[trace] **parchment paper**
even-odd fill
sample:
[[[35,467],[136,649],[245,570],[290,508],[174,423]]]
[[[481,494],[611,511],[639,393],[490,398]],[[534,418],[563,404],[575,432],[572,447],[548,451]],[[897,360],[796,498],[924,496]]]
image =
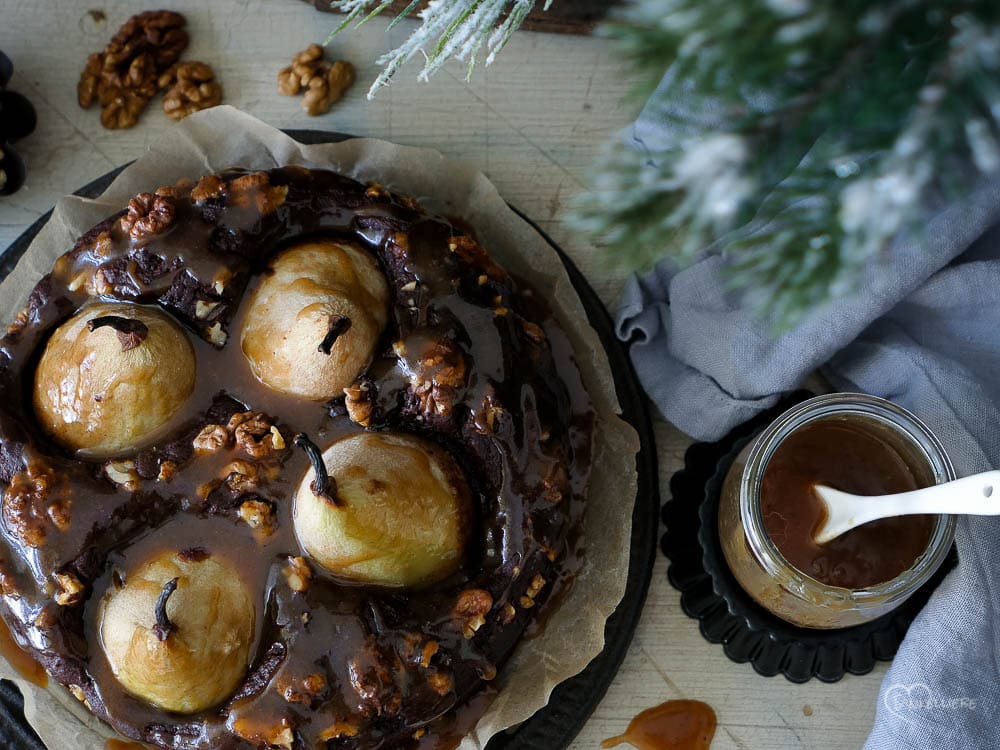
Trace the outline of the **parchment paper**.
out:
[[[475,228],[482,243],[500,263],[545,292],[573,345],[584,380],[597,409],[593,473],[584,523],[585,565],[570,591],[549,613],[542,635],[523,641],[495,683],[500,694],[461,746],[463,750],[482,748],[493,734],[523,721],[545,705],[554,686],[582,670],[603,648],[605,622],[624,594],[628,566],[632,508],[637,482],[634,457],[639,448],[637,433],[620,418],[609,365],[596,332],[587,323],[585,311],[555,251],[510,209],[484,175],[468,166],[447,160],[436,151],[402,146],[371,139],[355,139],[339,144],[303,145],[245,113],[224,105],[192,116],[173,129],[144,156],[121,173],[98,200],[64,197],[11,275],[0,286],[0,322],[8,323],[23,305],[32,287],[84,231],[119,209],[138,192],[236,166],[259,169],[291,164],[328,168],[414,196],[430,211],[462,217]],[[22,679],[0,657],[0,676],[15,679],[25,696],[26,715],[50,749],[102,750],[111,732],[57,684],[44,689]]]

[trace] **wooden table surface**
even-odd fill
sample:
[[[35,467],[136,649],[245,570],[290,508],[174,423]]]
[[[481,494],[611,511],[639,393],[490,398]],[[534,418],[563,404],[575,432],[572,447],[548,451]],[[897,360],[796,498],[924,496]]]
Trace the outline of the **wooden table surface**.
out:
[[[225,101],[279,127],[329,129],[433,148],[479,167],[509,200],[537,221],[575,260],[613,311],[624,277],[608,270],[593,246],[575,236],[559,218],[570,196],[585,188],[587,171],[605,140],[635,117],[637,107],[624,96],[631,77],[604,39],[520,32],[491,68],[479,68],[468,84],[461,65],[450,65],[428,83],[416,83],[417,63],[404,67],[394,83],[369,102],[364,94],[378,70],[374,59],[402,38],[411,21],[385,34],[386,21],[378,20],[335,41],[333,51],[358,67],[358,83],[328,115],[310,118],[299,110],[299,100],[278,96],[274,77],[296,51],[325,37],[334,19],[297,0],[165,0],[149,6],[175,8],[187,15],[193,39],[186,57],[211,63],[225,87]],[[678,593],[667,584],[665,559],[659,557],[642,620],[628,656],[607,695],[572,747],[596,749],[601,739],[620,733],[637,711],[671,698],[703,699],[716,709],[720,722],[712,750],[859,749],[870,728],[884,664],[866,677],[849,676],[837,684],[793,685],[781,677],[761,678],[748,666],[728,662],[721,648],[704,642],[695,623],[680,611]],[[30,97],[39,113],[39,128],[16,146],[28,164],[28,183],[16,195],[0,199],[0,248],[4,248],[60,197],[141,153],[172,125],[155,102],[132,131],[108,131],[100,127],[97,110],[83,111],[76,104],[75,85],[87,53],[99,50],[129,14],[148,6],[103,0],[0,0],[0,48],[14,60],[16,71],[10,87]],[[660,419],[656,425],[663,492],[689,440]]]

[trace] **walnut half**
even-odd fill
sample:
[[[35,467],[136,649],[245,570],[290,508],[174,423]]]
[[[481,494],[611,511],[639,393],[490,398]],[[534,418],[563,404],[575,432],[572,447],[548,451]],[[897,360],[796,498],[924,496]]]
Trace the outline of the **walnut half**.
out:
[[[159,87],[168,89],[163,102],[163,110],[170,119],[179,120],[195,112],[221,104],[223,94],[222,87],[216,80],[214,72],[207,64],[200,62],[187,62],[176,65],[160,76]]]

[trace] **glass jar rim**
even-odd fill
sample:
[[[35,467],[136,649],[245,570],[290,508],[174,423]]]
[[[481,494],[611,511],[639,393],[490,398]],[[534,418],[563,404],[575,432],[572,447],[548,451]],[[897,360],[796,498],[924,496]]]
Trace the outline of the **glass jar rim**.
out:
[[[898,598],[907,596],[924,584],[936,571],[951,549],[956,521],[953,515],[939,515],[926,549],[909,568],[890,580],[862,589],[849,589],[825,584],[797,569],[784,557],[766,532],[759,502],[750,502],[759,497],[763,472],[779,444],[793,432],[808,423],[832,416],[854,415],[875,420],[895,430],[919,449],[938,484],[956,479],[955,471],[943,445],[926,424],[909,411],[888,400],[866,394],[845,392],[826,394],[809,399],[787,410],[753,440],[739,485],[739,506],[747,542],[758,561],[770,575],[781,582],[784,588],[803,598],[833,597],[862,606],[889,603]]]

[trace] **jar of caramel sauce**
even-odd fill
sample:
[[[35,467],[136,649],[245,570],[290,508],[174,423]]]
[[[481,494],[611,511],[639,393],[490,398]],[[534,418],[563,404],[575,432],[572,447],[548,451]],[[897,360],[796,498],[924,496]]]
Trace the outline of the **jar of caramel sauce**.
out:
[[[934,574],[946,557],[953,543],[955,516],[901,516],[868,523],[820,546],[813,536],[825,518],[825,509],[812,487],[821,483],[857,495],[876,495],[903,492],[955,479],[954,469],[942,445],[929,428],[908,411],[888,401],[863,394],[840,393],[815,397],[788,410],[742,449],[726,475],[719,507],[719,535],[725,558],[736,579],[757,603],[786,621],[804,628],[831,629],[860,624],[880,617],[901,604]]]

